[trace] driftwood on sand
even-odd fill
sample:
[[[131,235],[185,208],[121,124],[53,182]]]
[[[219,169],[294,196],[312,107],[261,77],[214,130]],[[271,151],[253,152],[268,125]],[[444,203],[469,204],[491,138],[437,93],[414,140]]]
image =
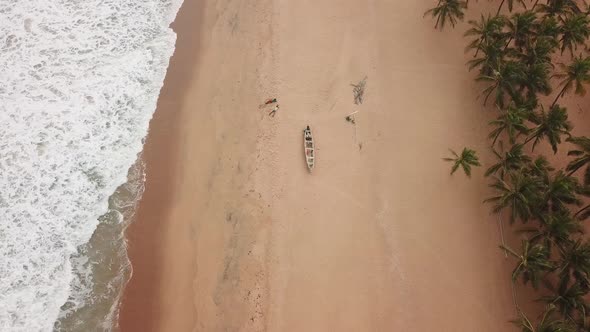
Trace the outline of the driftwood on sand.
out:
[[[354,103],[358,105],[363,103],[364,94],[366,86],[367,77],[366,75],[363,79],[356,84],[350,84],[353,88],[354,99]]]

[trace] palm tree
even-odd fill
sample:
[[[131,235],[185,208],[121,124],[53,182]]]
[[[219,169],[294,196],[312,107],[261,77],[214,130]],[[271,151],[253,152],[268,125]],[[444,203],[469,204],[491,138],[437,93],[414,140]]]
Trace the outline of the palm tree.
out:
[[[500,64],[492,73],[492,75],[479,75],[476,80],[480,82],[486,82],[491,84],[482,92],[485,95],[484,106],[491,94],[495,92],[495,103],[503,110],[506,100],[506,95],[514,100],[516,93],[516,87],[525,82],[525,75],[522,63],[511,61],[507,61]]]
[[[480,76],[481,75],[491,76],[504,60],[507,53],[504,49],[505,42],[502,40],[496,40],[480,45],[478,50],[482,52],[482,55],[478,58],[473,59],[467,62],[469,70],[479,67]]]
[[[575,324],[576,320],[576,312],[578,312],[580,317],[584,320],[583,326],[585,326],[585,319],[588,306],[584,298],[588,293],[588,289],[584,287],[578,282],[576,281],[570,284],[570,279],[567,275],[559,279],[557,287],[555,287],[549,282],[547,282],[547,288],[554,293],[540,298],[547,303],[555,305],[563,316]]]
[[[523,153],[523,144],[515,144],[507,151],[503,154],[501,154],[494,149],[492,151],[498,159],[498,163],[493,165],[485,172],[485,176],[496,174],[499,170],[500,174],[500,178],[504,179],[505,175],[510,172],[519,170],[530,162],[531,162],[531,158],[527,155]]]
[[[580,220],[584,220],[590,217],[590,203],[577,211],[574,215],[574,217],[578,218]],[[579,194],[586,197],[590,197],[590,185],[586,184],[582,186],[580,186],[578,193]]]
[[[492,17],[488,16],[487,18],[481,15],[480,21],[471,20],[467,22],[473,27],[465,32],[464,36],[476,36],[477,38],[471,41],[466,48],[466,50],[471,49],[476,49],[475,58],[482,46],[491,43],[495,43],[505,39],[505,34],[502,30],[506,21],[505,17],[500,15]]]
[[[547,185],[547,190],[545,193],[545,200],[548,210],[553,211],[566,211],[566,205],[581,205],[581,202],[577,195],[581,188],[576,178],[567,175],[562,171],[558,171]]]
[[[555,154],[557,151],[557,145],[561,143],[561,136],[565,135],[569,136],[569,133],[572,127],[571,123],[569,122],[567,112],[565,108],[562,108],[558,105],[552,105],[548,113],[542,107],[539,112],[533,113],[533,116],[529,120],[537,126],[531,129],[530,135],[525,142],[525,144],[534,139],[532,150],[537,144],[545,138],[547,138]]]
[[[539,5],[539,11],[546,13],[549,16],[561,16],[574,13],[574,14],[581,13],[581,11],[575,0],[548,0],[546,4]]]
[[[543,156],[538,156],[537,158],[528,165],[527,172],[529,172],[532,176],[536,176],[542,178],[546,178],[548,177],[547,173],[554,171],[554,169],[550,164],[547,159]]]
[[[495,182],[489,186],[497,190],[497,195],[489,198],[483,201],[494,203],[493,212],[500,212],[506,208],[510,208],[510,222],[513,223],[518,217],[525,223],[536,215],[541,198],[540,195],[543,189],[543,183],[537,177],[528,175],[521,171],[509,173],[509,179],[505,180],[497,177]]]
[[[580,220],[584,220],[590,217],[590,204],[585,206],[582,209],[578,210],[574,216]]]
[[[559,252],[560,256],[558,271],[561,277],[564,277],[571,274],[579,284],[585,287],[590,287],[590,242],[579,239],[570,243],[564,247],[560,248]]]
[[[575,93],[579,95],[584,96],[586,92],[584,85],[590,83],[590,57],[582,58],[581,55],[574,58],[572,63],[568,65],[560,64],[563,72],[554,76],[563,79],[560,84],[562,88],[552,105],[556,104],[558,98],[562,97],[565,93],[571,91],[575,86]]]
[[[549,95],[552,91],[551,85],[549,81],[550,79],[549,75],[551,67],[548,63],[540,62],[535,63],[525,67],[524,75],[525,74],[523,89],[526,86],[529,94],[534,95],[538,94]]]
[[[512,275],[512,282],[516,282],[519,277],[521,277],[525,285],[530,281],[534,288],[537,290],[541,275],[553,269],[553,266],[549,258],[550,253],[547,247],[542,244],[532,244],[528,241],[522,240],[521,244],[522,248],[522,254],[518,254],[514,250],[507,246],[499,246],[505,251],[518,260],[517,265],[513,270]]]
[[[467,8],[467,2],[458,0],[439,0],[437,6],[425,12],[424,16],[429,15],[437,18],[435,28],[443,29],[447,21],[454,27],[458,20],[462,20],[464,18],[464,14],[463,10]]]
[[[550,37],[542,37],[536,39],[527,45],[518,55],[519,59],[527,65],[544,64],[544,65],[552,68],[551,56],[557,46],[557,42]]]
[[[519,93],[518,92],[515,96],[514,101],[514,105],[517,105],[517,107],[522,108],[527,110],[527,114],[528,114],[527,120],[529,119],[534,115],[533,110],[534,110],[539,107],[539,101],[536,95],[527,93],[528,94],[523,95]]]
[[[564,50],[568,49],[573,57],[573,52],[577,47],[579,45],[583,45],[590,35],[590,26],[589,28],[590,19],[584,14],[575,14],[573,15],[567,15],[564,17],[560,17],[560,31],[562,36],[560,40],[561,46],[561,53],[563,54]]]
[[[590,185],[590,138],[586,137],[569,137],[567,141],[576,145],[579,149],[569,151],[567,156],[575,156],[576,158],[569,163],[566,168],[566,171],[569,171],[568,175],[571,175],[581,168],[586,166],[587,167],[584,174],[584,185]]]
[[[449,149],[452,154],[453,154],[454,158],[443,158],[443,160],[453,162],[454,164],[451,170],[452,175],[460,166],[464,170],[465,174],[469,177],[471,176],[471,167],[474,166],[481,166],[481,165],[475,151],[467,148],[464,148],[460,156],[454,151]]]
[[[507,21],[507,25],[509,32],[510,39],[507,41],[506,48],[513,39],[515,45],[518,50],[522,50],[522,49],[529,44],[530,40],[535,34],[538,25],[536,13],[532,11],[526,11],[522,13],[517,13],[512,16],[510,20]]]
[[[507,4],[508,4],[509,11],[512,12],[514,5],[514,3],[515,1],[519,3],[526,9],[526,4],[524,0],[508,0]],[[496,15],[500,15],[499,14],[505,2],[505,0],[501,0],[503,1],[501,2]]]
[[[503,132],[507,133],[510,143],[513,144],[519,135],[528,135],[529,129],[525,123],[526,120],[529,116],[530,112],[528,109],[520,107],[515,107],[514,105],[510,105],[507,110],[500,115],[496,120],[495,120],[488,123],[496,128],[487,136],[494,141],[492,141],[492,147],[494,146],[498,138]]]
[[[519,319],[511,321],[520,328],[522,332],[577,332],[575,327],[570,322],[563,320],[554,318],[554,314],[556,309],[555,305],[550,304],[546,306],[546,308],[540,320],[536,326],[532,323],[530,319],[520,310],[518,310],[519,315]]]
[[[537,25],[537,30],[535,35],[536,39],[545,39],[550,42],[555,47],[559,46],[557,40],[559,34],[561,33],[561,28],[558,21],[555,17],[549,16],[543,16],[539,21]]]
[[[579,221],[571,217],[568,211],[558,211],[560,212],[553,213],[541,214],[539,218],[540,222],[540,227],[536,227],[522,228],[519,232],[528,234],[530,243],[536,243],[541,242],[550,249],[554,243],[560,248],[564,247],[571,242],[571,235],[575,233],[583,234],[583,228]]]

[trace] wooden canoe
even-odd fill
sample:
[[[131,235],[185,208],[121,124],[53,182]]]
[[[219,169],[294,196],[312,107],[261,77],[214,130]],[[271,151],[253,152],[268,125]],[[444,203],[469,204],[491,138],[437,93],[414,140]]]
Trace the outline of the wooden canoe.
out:
[[[307,126],[304,130],[304,149],[305,157],[308,169],[311,172],[314,167],[315,158],[314,143],[312,134],[311,130],[309,126]]]

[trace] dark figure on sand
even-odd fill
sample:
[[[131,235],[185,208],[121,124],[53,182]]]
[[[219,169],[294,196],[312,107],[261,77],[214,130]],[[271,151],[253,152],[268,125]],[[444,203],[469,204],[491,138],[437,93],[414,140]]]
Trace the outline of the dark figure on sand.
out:
[[[279,105],[277,104],[271,111],[269,114],[269,116],[273,117],[277,114],[276,113],[279,109]]]
[[[263,108],[267,106],[267,105],[271,105],[272,104],[277,103],[277,99],[275,98],[270,98],[266,100],[263,104],[259,105],[259,108]]]

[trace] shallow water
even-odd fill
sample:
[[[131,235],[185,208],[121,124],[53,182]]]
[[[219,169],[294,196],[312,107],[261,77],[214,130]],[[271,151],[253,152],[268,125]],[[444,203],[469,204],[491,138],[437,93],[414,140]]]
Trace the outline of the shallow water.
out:
[[[118,297],[130,271],[122,231],[130,218],[143,187],[143,169],[140,162],[129,171],[138,158],[174,46],[175,36],[169,26],[183,0],[5,0],[0,3],[0,96],[0,224],[0,331],[110,330],[117,313]]]
[[[55,324],[54,331],[106,331],[115,329],[118,318],[118,310],[123,289],[131,274],[131,266],[127,254],[124,233],[125,229],[133,219],[137,204],[144,190],[145,177],[143,161],[140,157],[134,166],[130,169],[127,182],[119,187],[109,200],[109,211],[99,218],[99,223],[90,240],[78,248],[78,253],[72,257],[74,277],[71,286],[71,293],[67,302],[62,306],[59,320]]]

